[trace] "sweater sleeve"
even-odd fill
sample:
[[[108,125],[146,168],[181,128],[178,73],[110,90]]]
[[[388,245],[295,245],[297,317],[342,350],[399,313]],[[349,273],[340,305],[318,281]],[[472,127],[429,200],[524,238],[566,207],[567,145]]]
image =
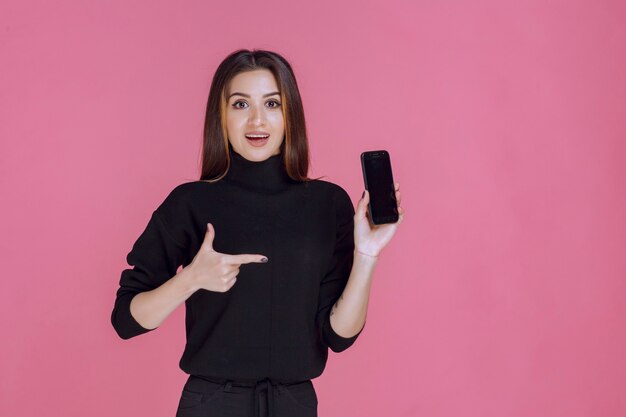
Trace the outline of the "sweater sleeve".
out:
[[[184,261],[186,244],[180,242],[181,238],[181,227],[170,228],[167,218],[171,221],[183,213],[177,213],[180,207],[180,202],[174,202],[174,191],[152,214],[144,230],[135,242],[126,258],[128,265],[133,267],[122,271],[111,317],[112,325],[119,336],[123,339],[128,339],[156,329],[146,329],[137,322],[130,312],[130,304],[133,297],[139,293],[155,289],[175,275],[178,268]]]
[[[354,343],[363,330],[364,326],[356,335],[346,338],[336,333],[330,324],[330,312],[333,306],[344,290],[351,272],[354,256],[354,217],[355,211],[351,199],[344,189],[339,186],[334,195],[334,203],[336,218],[336,237],[335,246],[329,269],[321,282],[318,307],[317,324],[323,344],[335,352],[344,351]]]

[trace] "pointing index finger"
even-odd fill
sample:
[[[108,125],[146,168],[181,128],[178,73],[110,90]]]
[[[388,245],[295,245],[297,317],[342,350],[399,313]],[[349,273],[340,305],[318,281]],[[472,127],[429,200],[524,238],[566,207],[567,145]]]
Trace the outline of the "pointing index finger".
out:
[[[228,263],[235,264],[262,263],[267,262],[267,258],[263,255],[259,254],[240,254],[236,255],[227,255],[226,260]],[[265,259],[265,261],[262,260]]]

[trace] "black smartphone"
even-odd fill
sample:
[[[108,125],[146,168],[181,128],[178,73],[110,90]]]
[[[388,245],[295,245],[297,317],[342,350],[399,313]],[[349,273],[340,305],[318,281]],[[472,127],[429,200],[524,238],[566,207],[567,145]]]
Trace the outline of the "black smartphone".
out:
[[[379,150],[375,151],[366,151],[361,154],[361,160],[365,189],[369,192],[370,198],[368,209],[370,220],[373,224],[377,225],[389,223],[396,223],[399,218],[395,193],[395,189],[389,153],[384,150]]]

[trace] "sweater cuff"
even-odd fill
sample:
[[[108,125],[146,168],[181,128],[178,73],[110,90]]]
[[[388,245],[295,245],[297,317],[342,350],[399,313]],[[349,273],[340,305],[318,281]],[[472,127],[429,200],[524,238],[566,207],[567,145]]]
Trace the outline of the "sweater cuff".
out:
[[[362,332],[365,326],[366,322],[364,322],[363,326],[358,333],[351,337],[344,337],[335,332],[331,325],[330,320],[330,314],[327,314],[324,321],[323,330],[323,335],[326,342],[329,348],[334,352],[338,353],[343,351],[350,347],[354,343],[358,337]]]
[[[112,322],[113,326],[120,337],[125,340],[151,331],[156,329],[147,329],[140,325],[132,315],[130,311],[130,304],[133,298],[136,294],[130,293],[118,298],[117,305],[112,314]]]

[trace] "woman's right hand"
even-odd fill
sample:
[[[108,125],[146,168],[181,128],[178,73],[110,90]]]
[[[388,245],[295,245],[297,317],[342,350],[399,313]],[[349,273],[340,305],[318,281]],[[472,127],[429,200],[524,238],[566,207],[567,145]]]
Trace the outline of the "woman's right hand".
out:
[[[203,289],[216,292],[226,292],[235,284],[240,266],[249,263],[263,263],[267,262],[267,258],[263,255],[257,254],[242,254],[236,255],[220,253],[213,249],[213,241],[215,236],[215,232],[212,224],[208,223],[204,240],[198,252],[190,264],[183,269],[189,273],[190,279],[196,289]]]

